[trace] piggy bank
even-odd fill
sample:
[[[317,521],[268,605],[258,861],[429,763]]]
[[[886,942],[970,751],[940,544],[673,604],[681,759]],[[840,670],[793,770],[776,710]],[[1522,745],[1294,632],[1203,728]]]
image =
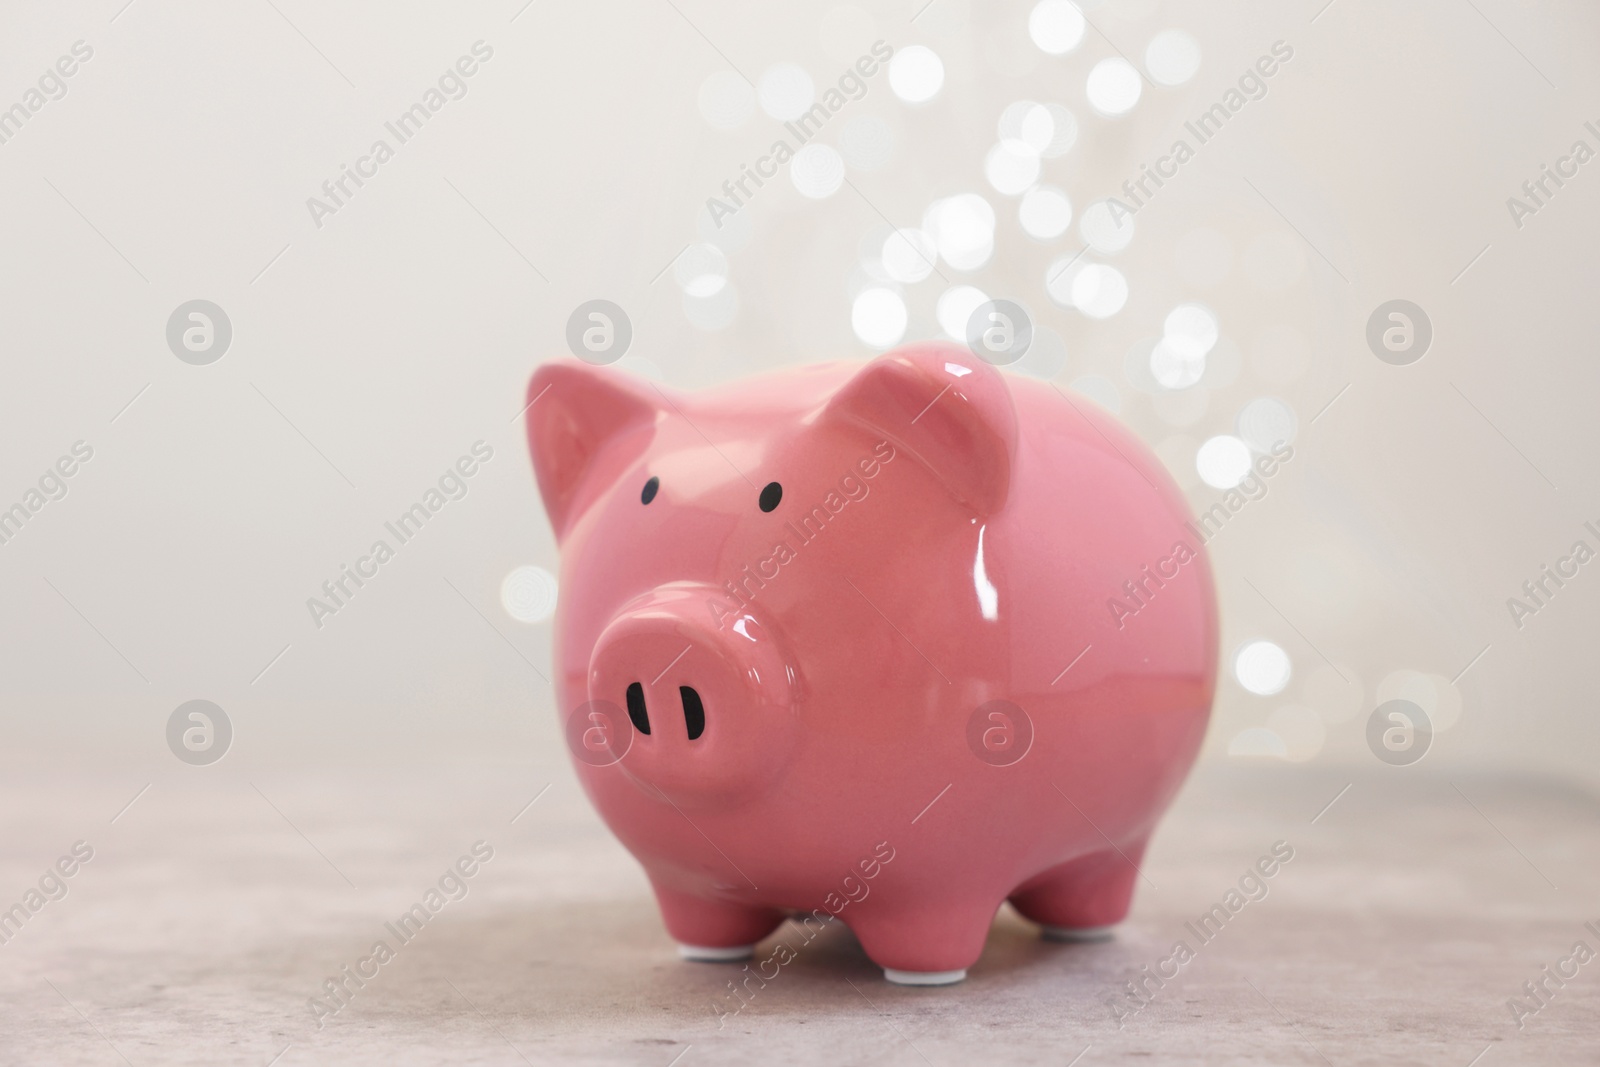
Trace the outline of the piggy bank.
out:
[[[541,365],[530,382],[526,423],[535,474],[563,558],[554,632],[555,695],[579,779],[601,816],[647,872],[667,930],[687,960],[740,960],[790,916],[806,930],[841,919],[891,982],[939,985],[964,978],[1004,901],[1054,939],[1094,939],[1126,916],[1147,841],[1194,760],[1209,718],[1217,660],[1216,603],[1207,558],[1180,491],[1142,442],[1105,412],[1044,382],[1009,376],[962,347],[929,343],[900,348],[871,362],[812,365],[690,395],[576,361]]]

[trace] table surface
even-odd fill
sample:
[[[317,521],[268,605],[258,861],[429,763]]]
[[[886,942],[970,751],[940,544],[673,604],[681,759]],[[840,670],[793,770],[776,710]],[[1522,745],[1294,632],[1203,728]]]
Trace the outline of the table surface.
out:
[[[1104,944],[1052,945],[1006,907],[965,984],[932,990],[888,986],[845,929],[834,926],[807,943],[784,927],[797,955],[738,1014],[725,1018],[727,965],[681,963],[661,926],[641,871],[600,824],[567,771],[510,766],[266,769],[224,765],[167,772],[144,789],[127,772],[14,769],[1,790],[0,908],[20,899],[80,839],[95,852],[0,950],[0,1055],[5,1063],[142,1064],[613,1063],[660,1067],[752,1061],[923,1065],[1003,1063],[1519,1064],[1600,1063],[1600,961],[1582,967],[1518,1026],[1507,1003],[1583,942],[1600,951],[1600,858],[1600,803],[1579,789],[1531,780],[1431,776],[1417,767],[1351,775],[1323,768],[1201,767],[1154,838],[1130,919]],[[495,850],[454,899],[320,1027],[307,1003],[328,976],[366,956],[393,921],[478,839]],[[1210,909],[1277,840],[1290,842],[1295,856],[1209,943],[1201,945],[1183,925]],[[1108,1002],[1182,938],[1195,953],[1138,1011],[1118,1017]]]

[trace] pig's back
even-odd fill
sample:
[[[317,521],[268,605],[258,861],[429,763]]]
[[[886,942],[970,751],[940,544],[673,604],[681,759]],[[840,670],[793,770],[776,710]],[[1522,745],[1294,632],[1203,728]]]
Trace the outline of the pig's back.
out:
[[[1191,527],[1189,506],[1172,478],[1141,440],[1092,401],[1043,382],[1007,375],[1020,425],[1011,493],[993,536],[995,563],[1012,568],[1006,584],[1016,701],[1034,717],[1041,744],[1039,774],[1062,775],[1086,796],[1141,795],[1151,815],[1162,809],[1185,775],[1204,734],[1216,681],[1217,627],[1213,580],[1203,545]],[[1104,813],[1113,822],[1139,821],[1138,812],[1114,804],[1122,814]],[[1148,792],[1126,790],[1138,780]]]

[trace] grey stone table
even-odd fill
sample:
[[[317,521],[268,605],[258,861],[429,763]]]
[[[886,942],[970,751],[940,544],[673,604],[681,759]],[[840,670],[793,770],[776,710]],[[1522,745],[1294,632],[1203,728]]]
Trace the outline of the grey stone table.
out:
[[[843,1064],[1118,1063],[1506,1065],[1600,1063],[1600,964],[1573,960],[1575,941],[1599,950],[1600,842],[1600,803],[1585,793],[1531,780],[1434,777],[1418,768],[1344,774],[1323,768],[1202,766],[1154,841],[1130,919],[1111,942],[1081,945],[1047,944],[1007,908],[997,917],[985,953],[963,985],[933,990],[889,987],[842,927],[806,940],[785,927],[796,956],[732,1015],[727,965],[681,963],[660,925],[641,872],[607,833],[564,768],[454,765],[288,771],[238,762],[154,772],[148,786],[127,770],[8,769],[1,794],[0,906],[9,907],[43,882],[39,907],[0,948],[0,1060],[6,1063],[161,1064],[613,1063],[660,1067],[761,1062]],[[1221,928],[1193,928],[1279,840],[1295,853]],[[447,878],[440,911],[403,943],[388,928],[464,855],[472,876]],[[307,1006],[346,965],[371,973],[336,1012]],[[398,947],[385,962],[371,956],[378,939]],[[1523,983],[1542,981],[1546,993],[1532,1000]],[[47,874],[63,855],[71,877]]]

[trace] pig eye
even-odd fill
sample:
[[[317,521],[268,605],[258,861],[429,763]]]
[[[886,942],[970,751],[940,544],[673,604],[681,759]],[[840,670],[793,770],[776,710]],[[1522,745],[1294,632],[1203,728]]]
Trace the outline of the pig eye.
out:
[[[645,484],[641,493],[641,500],[642,504],[647,505],[655,498],[659,488],[659,478],[653,475]]]
[[[782,498],[782,486],[775,481],[767,484],[762,490],[759,497],[759,506],[762,511],[770,513],[778,506]]]

